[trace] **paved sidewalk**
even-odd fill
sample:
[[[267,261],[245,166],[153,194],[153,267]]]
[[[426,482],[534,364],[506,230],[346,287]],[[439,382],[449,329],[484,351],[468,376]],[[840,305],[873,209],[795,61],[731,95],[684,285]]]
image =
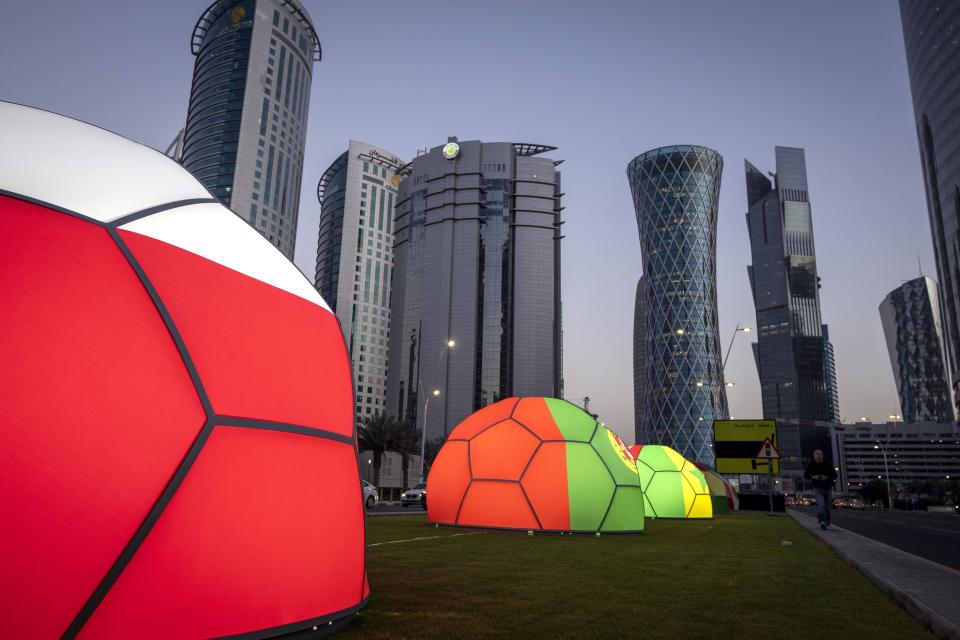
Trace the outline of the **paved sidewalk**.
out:
[[[844,560],[855,567],[938,635],[953,640],[960,640],[960,572],[835,526],[825,531],[821,530],[815,518],[788,508],[787,513],[813,535],[820,539]]]

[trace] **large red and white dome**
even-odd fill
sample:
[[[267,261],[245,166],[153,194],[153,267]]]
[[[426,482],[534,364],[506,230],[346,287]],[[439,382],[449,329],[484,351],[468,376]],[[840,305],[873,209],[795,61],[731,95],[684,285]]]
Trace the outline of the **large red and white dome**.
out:
[[[247,224],[217,202],[186,170],[160,153],[93,126],[36,109],[0,102],[0,221],[5,239],[0,255],[0,351],[3,385],[0,397],[0,502],[4,524],[0,529],[0,638],[195,638],[221,636],[268,637],[343,620],[361,606],[368,593],[364,572],[364,526],[355,445],[351,375],[344,340],[335,316],[297,268]]]

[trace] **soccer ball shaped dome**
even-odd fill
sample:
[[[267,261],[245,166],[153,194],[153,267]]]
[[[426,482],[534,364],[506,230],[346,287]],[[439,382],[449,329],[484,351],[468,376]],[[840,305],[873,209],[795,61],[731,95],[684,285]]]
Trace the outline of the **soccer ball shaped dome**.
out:
[[[351,375],[343,337],[334,315],[298,269],[246,223],[221,205],[181,166],[157,152],[90,125],[39,110],[0,102],[0,215],[6,242],[0,254],[0,358],[6,375],[0,401],[0,495],[4,524],[0,529],[0,558],[4,585],[0,602],[0,638],[148,638],[269,637],[344,620],[365,601],[364,526],[354,432]]]
[[[555,398],[508,398],[477,411],[454,428],[435,459],[427,481],[428,520],[440,524],[528,530],[595,532],[638,532],[644,529],[643,497],[635,461],[619,437],[575,405]]]
[[[635,458],[644,495],[647,517],[660,518],[713,518],[713,513],[710,491],[704,475],[693,462],[687,460],[676,451],[668,446],[654,445],[636,445],[630,449]]]

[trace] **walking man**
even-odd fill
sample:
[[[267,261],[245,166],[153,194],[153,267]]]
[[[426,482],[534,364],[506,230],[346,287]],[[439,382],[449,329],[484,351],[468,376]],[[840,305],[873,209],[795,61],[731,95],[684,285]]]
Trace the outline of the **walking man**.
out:
[[[832,507],[832,491],[837,475],[836,471],[832,465],[824,461],[822,450],[817,449],[813,453],[813,459],[805,470],[804,477],[812,483],[818,506],[818,521],[822,529],[826,529],[830,524],[830,511]]]

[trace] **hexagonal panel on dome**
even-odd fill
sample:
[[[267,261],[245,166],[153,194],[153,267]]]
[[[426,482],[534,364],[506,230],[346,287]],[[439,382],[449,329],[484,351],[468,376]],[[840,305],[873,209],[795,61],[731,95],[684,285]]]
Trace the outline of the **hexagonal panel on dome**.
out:
[[[523,425],[542,440],[562,440],[563,436],[545,399],[539,397],[521,398],[513,411],[512,419]]]
[[[601,531],[614,532],[639,531],[644,529],[645,508],[643,493],[639,486],[635,487],[629,486],[620,486],[616,488],[613,500],[601,526]]]
[[[575,405],[568,401],[554,398],[545,398],[544,400],[565,440],[572,441],[589,442],[593,436],[597,424],[594,418]]]
[[[543,528],[550,530],[570,530],[570,507],[567,488],[568,480],[566,446],[565,442],[545,442],[539,447],[521,479],[521,483]]]
[[[639,476],[636,462],[618,435],[608,428],[598,425],[590,444],[604,462],[618,485],[624,485],[639,486]]]
[[[644,492],[658,518],[686,518],[687,510],[684,491],[693,491],[678,471],[663,471],[655,473],[652,479],[645,489]]]
[[[449,435],[448,440],[469,440],[488,427],[496,423],[509,418],[518,400],[517,398],[508,398],[487,406],[467,417],[454,428]]]
[[[427,481],[428,513],[430,521],[455,525],[458,508],[471,481],[468,446],[468,441],[453,441],[445,444],[441,449],[433,462]]]
[[[461,525],[503,528],[538,529],[541,528],[523,492],[519,483],[509,482],[474,480],[468,489],[459,512],[457,523]],[[495,504],[495,509],[489,508]]]
[[[595,450],[588,443],[567,442],[566,449],[568,472],[569,496],[571,529],[578,531],[595,531],[600,527],[615,489],[615,483],[606,467]]]
[[[685,461],[683,457],[670,447],[659,445],[643,445],[636,459],[645,463],[655,471],[680,471],[683,467]]]
[[[473,479],[519,480],[534,452],[540,444],[540,440],[519,424],[510,419],[500,422],[476,435],[469,443],[470,461]]]
[[[647,487],[655,472],[648,464],[641,460],[637,460],[638,473],[641,487],[645,488]]]
[[[706,494],[710,492],[706,478],[703,472],[698,469],[689,461],[685,461],[682,471],[682,473],[697,494]]]

